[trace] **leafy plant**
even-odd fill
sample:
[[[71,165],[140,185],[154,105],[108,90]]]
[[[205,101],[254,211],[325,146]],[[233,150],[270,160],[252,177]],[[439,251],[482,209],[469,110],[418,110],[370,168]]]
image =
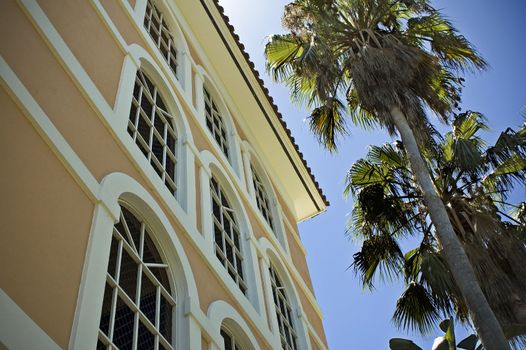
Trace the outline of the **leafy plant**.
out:
[[[440,329],[444,332],[444,336],[437,337],[434,342],[431,350],[455,350],[458,348],[468,350],[483,350],[483,347],[480,343],[476,335],[472,334],[462,340],[457,345],[456,342],[454,326],[454,322],[452,318],[441,321],[440,325]],[[401,338],[392,338],[389,342],[389,346],[391,350],[423,350],[423,349],[410,340]]]

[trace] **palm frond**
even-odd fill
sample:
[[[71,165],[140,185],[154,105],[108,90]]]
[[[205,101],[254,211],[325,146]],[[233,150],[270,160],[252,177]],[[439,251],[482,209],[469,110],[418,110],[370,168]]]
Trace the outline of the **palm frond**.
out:
[[[313,110],[312,114],[308,118],[310,128],[321,144],[330,151],[333,152],[337,150],[338,138],[347,134],[348,132],[343,114],[344,106],[338,99],[334,98],[329,101],[325,104]]]
[[[403,259],[401,250],[396,241],[389,234],[382,234],[373,236],[363,242],[361,250],[353,255],[353,262],[351,266],[361,281],[363,288],[373,289],[376,276],[383,281],[387,280],[391,281],[398,276]]]
[[[393,317],[393,321],[396,327],[405,330],[411,330],[420,332],[422,334],[428,334],[436,325],[440,318],[429,293],[424,286],[416,282],[410,282],[406,289],[398,299]]]
[[[265,47],[266,65],[267,71],[272,74],[273,79],[278,82],[286,80],[293,73],[291,65],[293,61],[301,56],[305,49],[306,43],[302,41],[300,37],[296,37],[291,35],[273,35],[268,41]]]

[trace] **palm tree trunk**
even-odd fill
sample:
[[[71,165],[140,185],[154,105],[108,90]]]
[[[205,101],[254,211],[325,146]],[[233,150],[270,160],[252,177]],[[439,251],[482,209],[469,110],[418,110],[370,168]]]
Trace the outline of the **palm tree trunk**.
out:
[[[472,266],[459,240],[454,231],[445,207],[434,186],[427,167],[421,155],[413,133],[404,114],[398,107],[393,107],[390,112],[399,133],[409,158],[412,170],[422,190],[425,202],[443,248],[444,255],[455,281],[459,288],[470,311],[471,316],[478,335],[486,350],[510,350],[509,345],[499,324],[478,283]]]

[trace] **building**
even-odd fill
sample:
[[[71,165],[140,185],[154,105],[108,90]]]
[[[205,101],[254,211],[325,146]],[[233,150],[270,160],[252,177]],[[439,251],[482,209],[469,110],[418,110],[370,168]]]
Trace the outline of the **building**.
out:
[[[0,297],[0,348],[17,349],[288,349],[327,349],[321,312],[315,298],[296,223],[323,212],[328,204],[283,120],[219,5],[213,0],[22,0],[0,2],[0,107],[1,172]]]

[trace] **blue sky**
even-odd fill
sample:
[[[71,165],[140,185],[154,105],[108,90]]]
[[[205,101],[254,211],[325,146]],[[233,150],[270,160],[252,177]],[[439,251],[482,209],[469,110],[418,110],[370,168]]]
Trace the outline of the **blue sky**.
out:
[[[365,155],[370,144],[379,144],[392,141],[382,130],[373,132],[352,128],[351,134],[340,146],[340,153],[331,156],[317,144],[304,121],[308,112],[290,103],[288,90],[282,86],[273,84],[265,73],[264,66],[263,48],[268,35],[282,32],[280,20],[284,5],[291,1],[285,0],[219,0],[265,82],[320,184],[331,203],[327,212],[300,225],[301,236],[308,253],[307,258],[317,298],[324,314],[324,324],[330,349],[388,349],[388,340],[393,337],[410,337],[426,350],[430,348],[436,333],[423,338],[415,334],[405,334],[394,327],[391,321],[394,306],[401,290],[398,284],[379,284],[374,292],[363,291],[352,271],[347,269],[351,262],[352,256],[360,247],[345,237],[346,218],[352,207],[352,201],[344,198],[342,194],[345,173],[353,162]],[[519,112],[526,103],[526,31],[525,26],[526,0],[435,0],[434,5],[442,10],[464,35],[475,45],[491,66],[487,72],[467,76],[462,108],[480,111],[488,118],[492,132],[485,135],[488,142],[494,142],[500,131],[509,126],[516,127],[523,122]],[[525,200],[526,192],[523,187],[514,194],[515,200]]]

